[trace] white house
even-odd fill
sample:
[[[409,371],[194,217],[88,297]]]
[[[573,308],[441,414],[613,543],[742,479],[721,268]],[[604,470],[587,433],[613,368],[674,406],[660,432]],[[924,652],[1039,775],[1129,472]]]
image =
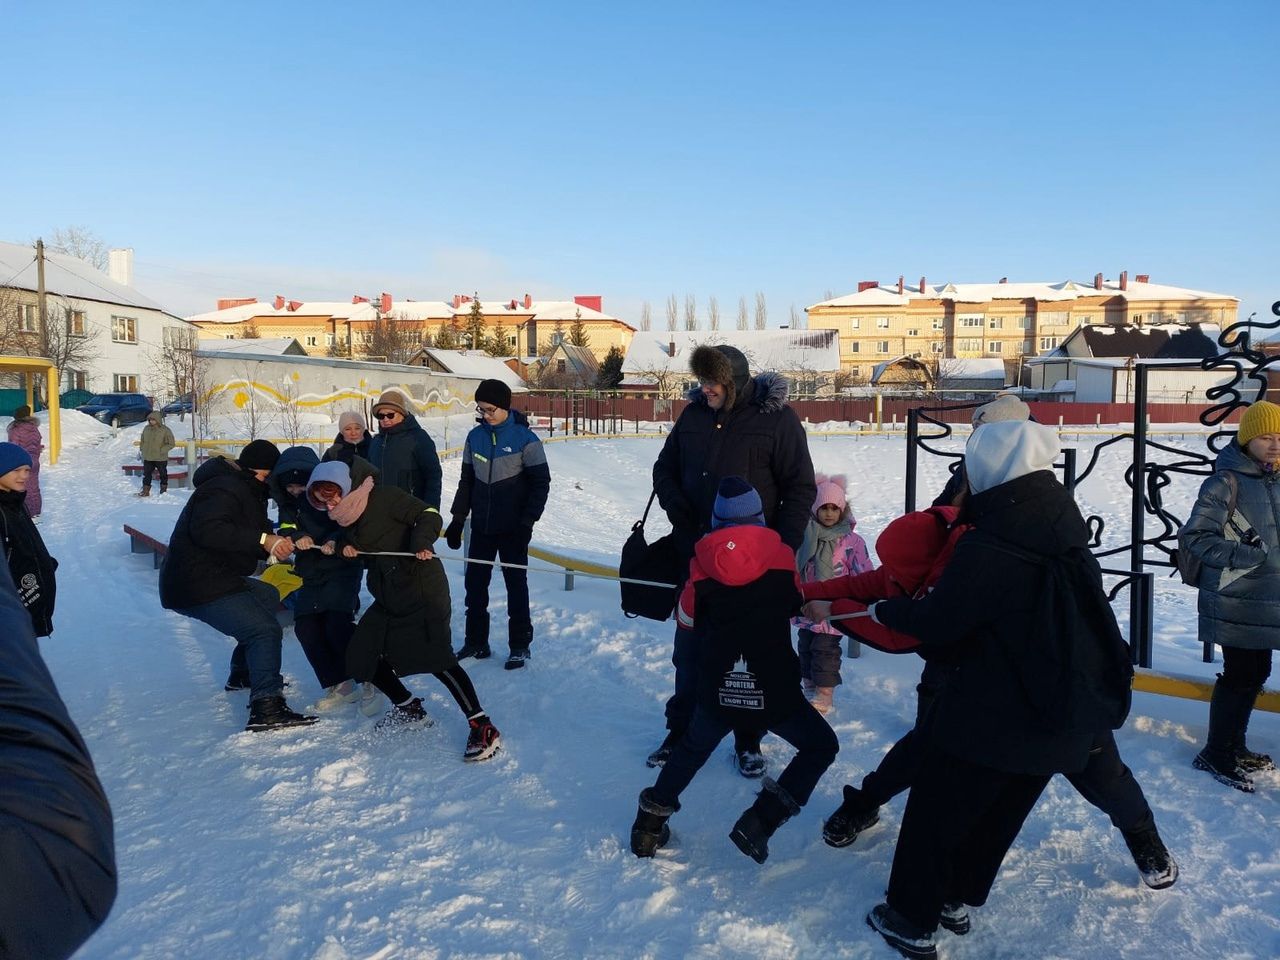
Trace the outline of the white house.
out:
[[[179,392],[165,375],[162,357],[166,344],[193,344],[197,329],[132,288],[132,249],[111,251],[111,273],[107,274],[72,256],[45,252],[46,313],[52,342],[76,339],[86,340],[83,348],[70,351],[79,358],[61,369],[61,390],[121,391],[146,393],[160,402]],[[0,288],[0,311],[4,312],[5,351],[35,356],[39,353],[38,271],[34,247],[0,242],[0,277],[8,278]],[[62,357],[50,357],[60,363]]]

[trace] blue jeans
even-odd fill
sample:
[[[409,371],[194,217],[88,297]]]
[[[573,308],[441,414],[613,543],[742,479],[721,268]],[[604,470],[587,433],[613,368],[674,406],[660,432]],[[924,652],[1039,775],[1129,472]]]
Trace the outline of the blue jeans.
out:
[[[198,620],[235,639],[236,647],[232,654],[230,673],[233,678],[247,674],[251,687],[250,700],[283,695],[283,680],[281,673],[282,630],[277,617],[280,600],[275,588],[259,580],[246,578],[246,590],[236,592],[201,605],[175,610],[180,614]]]

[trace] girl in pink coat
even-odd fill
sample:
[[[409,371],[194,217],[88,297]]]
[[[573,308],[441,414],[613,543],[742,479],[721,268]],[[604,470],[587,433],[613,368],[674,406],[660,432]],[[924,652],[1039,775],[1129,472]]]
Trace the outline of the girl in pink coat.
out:
[[[40,455],[44,448],[38,421],[32,415],[31,407],[24,404],[14,410],[14,419],[7,428],[8,441],[17,445],[27,452],[31,459],[32,465],[30,476],[26,487],[27,495],[24,502],[24,507],[33,520],[39,517],[42,509],[42,500],[39,481]]]
[[[816,477],[817,491],[812,514],[800,549],[796,556],[801,582],[815,582],[845,575],[852,575],[872,569],[865,541],[855,530],[856,522],[846,496],[846,478],[842,475],[828,477],[818,473]],[[834,688],[843,682],[839,671],[841,659],[840,632],[830,624],[797,617],[794,622],[798,627],[798,650],[805,693],[819,712],[825,715],[831,711]],[[857,641],[850,639],[850,656],[858,656]]]

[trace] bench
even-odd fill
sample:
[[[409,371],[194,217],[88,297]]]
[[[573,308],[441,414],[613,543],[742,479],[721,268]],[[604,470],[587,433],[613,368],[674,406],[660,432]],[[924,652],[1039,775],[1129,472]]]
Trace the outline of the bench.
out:
[[[184,466],[177,469],[171,466],[167,471],[169,485],[180,487],[187,487],[188,469]],[[122,464],[122,469],[127,477],[141,477],[145,465],[141,463]]]
[[[130,538],[130,552],[134,554],[149,553],[153,554],[153,568],[158,569],[167,551],[167,543],[159,540],[125,523],[123,530]]]

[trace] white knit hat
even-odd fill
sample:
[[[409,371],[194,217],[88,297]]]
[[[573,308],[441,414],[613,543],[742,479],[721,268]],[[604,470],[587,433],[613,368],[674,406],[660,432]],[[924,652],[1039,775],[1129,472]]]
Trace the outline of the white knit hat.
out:
[[[1060,452],[1060,442],[1055,430],[1042,424],[1028,421],[1008,420],[987,423],[980,426],[971,434],[965,448],[965,470],[971,492],[978,493],[1033,472],[1051,469]]]

